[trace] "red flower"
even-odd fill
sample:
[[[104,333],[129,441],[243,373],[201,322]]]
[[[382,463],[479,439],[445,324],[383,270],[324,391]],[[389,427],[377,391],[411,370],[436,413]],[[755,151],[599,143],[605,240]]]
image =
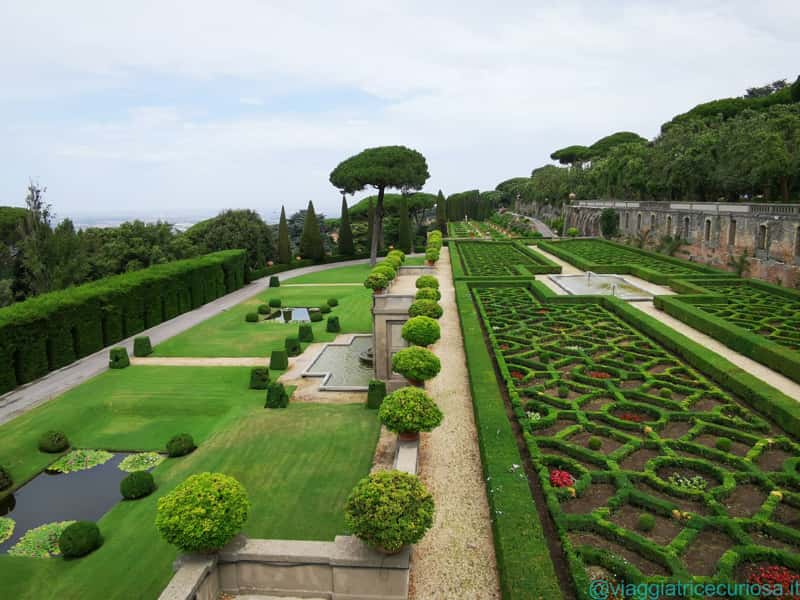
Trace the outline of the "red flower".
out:
[[[755,585],[769,586],[773,588],[778,585],[786,592],[782,596],[772,596],[784,600],[793,600],[800,597],[789,592],[800,585],[800,575],[783,566],[777,565],[769,565],[760,567],[752,572],[748,578],[748,583]]]
[[[612,377],[612,375],[606,372],[600,371],[588,371],[588,375],[593,378],[602,379],[608,379]]]
[[[627,412],[623,412],[616,415],[619,418],[626,421],[638,423],[644,422],[648,420],[647,416],[640,413]]]
[[[574,485],[574,478],[569,472],[557,469],[550,470],[550,484],[554,487],[570,487]]]
[[[524,375],[523,373],[515,370],[516,371],[511,371],[511,375],[514,379],[519,380],[523,379]]]
[[[500,347],[501,350],[508,350],[509,348],[508,344],[501,344]]]

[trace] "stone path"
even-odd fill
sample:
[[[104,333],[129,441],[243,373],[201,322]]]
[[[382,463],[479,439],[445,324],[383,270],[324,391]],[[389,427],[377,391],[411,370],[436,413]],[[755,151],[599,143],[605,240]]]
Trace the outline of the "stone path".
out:
[[[0,425],[57,396],[101,373],[108,368],[108,347],[30,383],[11,391],[0,397]],[[154,346],[238,304],[267,289],[270,277],[265,277],[252,282],[239,290],[226,295],[195,310],[188,312],[138,334],[149,335]],[[292,270],[279,274],[282,282],[287,279],[343,266],[364,264],[369,263],[367,258],[358,260],[310,266]],[[113,345],[126,347],[132,357],[134,336]]]
[[[646,302],[629,302],[632,306],[653,317],[662,323],[713,352],[725,358],[732,363],[796,400],[800,402],[800,384],[745,356],[735,351],[713,338],[695,329],[681,321],[656,308],[652,301]],[[675,293],[669,288],[655,284],[630,275],[623,275],[628,281],[655,295],[672,295]],[[584,272],[555,256],[536,248],[538,252],[562,266],[564,274],[580,274]],[[537,276],[537,280],[542,282],[559,295],[568,293],[548,279],[547,276]]]
[[[431,433],[421,433],[420,476],[435,498],[436,512],[434,525],[412,552],[409,599],[415,600],[466,598],[499,599],[500,595],[489,511],[483,476],[462,337],[456,303],[448,250],[444,247],[435,271],[440,283],[444,313],[440,321],[443,337],[431,348],[442,360],[442,372],[427,383],[425,388],[441,408],[445,416],[443,423]]]

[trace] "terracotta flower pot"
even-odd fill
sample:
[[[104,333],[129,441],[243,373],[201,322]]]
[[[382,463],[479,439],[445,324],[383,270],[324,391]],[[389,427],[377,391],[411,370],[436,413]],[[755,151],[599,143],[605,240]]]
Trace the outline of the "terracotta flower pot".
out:
[[[398,439],[401,441],[415,441],[419,440],[420,434],[417,432],[410,431],[408,432],[402,432],[398,433]]]

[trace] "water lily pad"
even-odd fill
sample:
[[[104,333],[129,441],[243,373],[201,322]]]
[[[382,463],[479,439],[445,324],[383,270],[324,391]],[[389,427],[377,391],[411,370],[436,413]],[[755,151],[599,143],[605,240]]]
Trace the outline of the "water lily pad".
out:
[[[122,460],[118,467],[121,470],[126,472],[145,471],[153,468],[164,461],[165,457],[159,453],[153,452],[144,452],[129,455]]]
[[[2,543],[9,539],[13,534],[15,526],[15,522],[13,519],[5,517],[0,517],[0,543]]]
[[[113,457],[112,453],[102,450],[92,450],[78,449],[70,452],[60,458],[48,467],[48,470],[64,473],[68,473],[85,470],[105,463]]]
[[[8,550],[8,555],[35,558],[47,558],[57,556],[61,553],[58,542],[62,532],[75,521],[63,521],[46,524],[27,531],[17,543]]]

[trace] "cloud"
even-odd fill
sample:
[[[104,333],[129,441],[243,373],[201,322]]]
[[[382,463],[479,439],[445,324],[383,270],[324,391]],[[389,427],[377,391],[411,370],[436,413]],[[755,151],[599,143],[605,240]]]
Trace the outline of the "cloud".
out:
[[[622,128],[653,136],[662,122],[704,100],[742,93],[747,86],[797,75],[794,57],[800,55],[800,5],[793,1],[752,2],[507,2],[489,11],[485,3],[455,2],[384,4],[364,1],[271,3],[243,0],[220,5],[206,0],[191,3],[146,1],[132,4],[77,0],[68,4],[53,2],[3,3],[0,19],[0,199],[16,202],[21,180],[38,173],[59,209],[107,209],[110,188],[122,204],[155,211],[166,205],[210,210],[249,202],[267,212],[280,203],[299,209],[311,197],[325,210],[336,212],[338,197],[326,177],[338,161],[368,146],[401,143],[420,149],[430,161],[430,190],[491,189],[501,180],[531,172],[559,145],[586,143]]]

